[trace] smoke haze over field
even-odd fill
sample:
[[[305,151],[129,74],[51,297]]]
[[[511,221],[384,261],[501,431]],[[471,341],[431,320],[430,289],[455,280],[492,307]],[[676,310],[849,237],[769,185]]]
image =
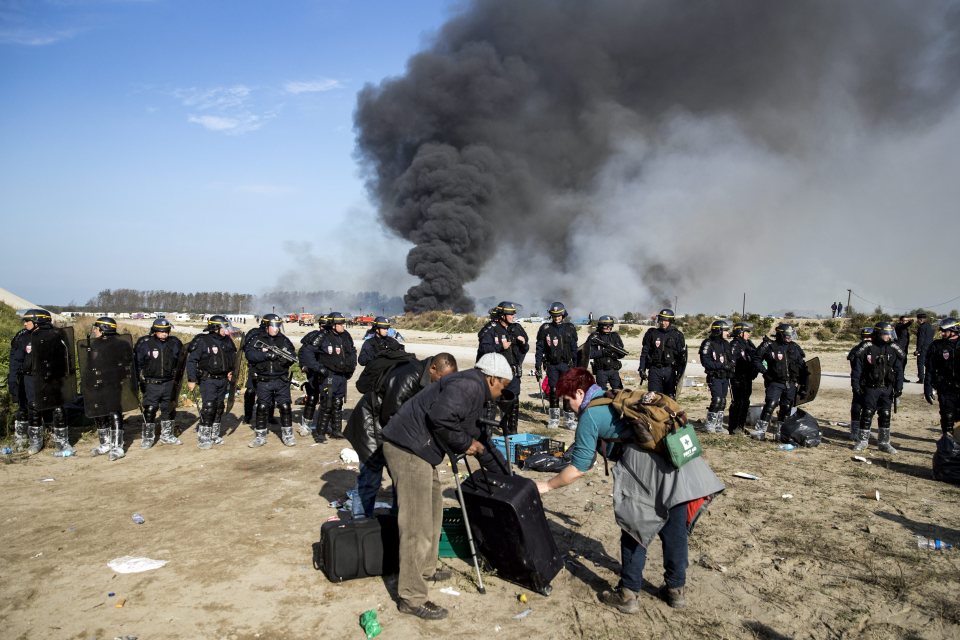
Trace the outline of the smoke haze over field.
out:
[[[406,268],[421,281],[404,297],[407,309],[475,310],[472,296],[516,299],[534,310],[557,298],[579,312],[611,313],[652,308],[679,295],[688,310],[736,309],[745,290],[750,308],[828,307],[848,286],[883,302],[931,304],[956,293],[922,282],[954,253],[956,203],[960,198],[953,157],[960,143],[960,15],[954,2],[867,1],[725,2],[530,0],[523,2],[474,1],[440,30],[430,47],[410,60],[405,75],[362,89],[355,116],[359,152],[380,217],[395,234],[413,243]]]

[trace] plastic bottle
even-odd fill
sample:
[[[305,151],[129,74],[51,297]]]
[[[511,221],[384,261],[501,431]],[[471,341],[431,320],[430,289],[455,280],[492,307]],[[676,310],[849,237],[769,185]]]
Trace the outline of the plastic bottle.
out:
[[[785,451],[790,451],[795,449],[795,445],[791,443],[785,443],[787,444],[782,444],[778,446],[779,449]]]
[[[74,451],[72,450],[67,449],[65,450],[58,451],[54,453],[54,457],[70,457],[74,455]]]
[[[142,524],[146,521],[142,515],[138,513],[134,513],[132,516],[132,520],[137,524]]]
[[[952,544],[945,542],[939,539],[929,539],[923,536],[916,536],[917,540],[918,548],[923,549],[945,550],[954,548]]]
[[[377,618],[377,614],[376,610],[372,609],[361,614],[360,619],[361,626],[365,632],[368,640],[374,638],[380,634],[382,630],[379,622]]]
[[[8,447],[3,447],[2,452],[3,455],[9,455],[13,452],[12,448]]]

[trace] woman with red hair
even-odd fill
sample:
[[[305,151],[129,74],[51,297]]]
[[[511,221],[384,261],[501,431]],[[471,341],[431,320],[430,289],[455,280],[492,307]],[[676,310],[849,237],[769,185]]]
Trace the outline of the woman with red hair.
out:
[[[622,451],[613,469],[614,487],[614,513],[621,530],[621,579],[614,589],[601,592],[600,601],[625,613],[638,613],[640,605],[638,599],[642,587],[647,548],[657,534],[662,541],[665,585],[656,594],[674,609],[685,606],[684,586],[688,561],[688,503],[717,494],[725,488],[702,458],[694,458],[679,469],[657,453],[636,447],[633,426],[620,420],[610,404],[594,403],[605,395],[587,369],[573,368],[564,373],[557,383],[557,391],[567,410],[575,412],[579,418],[571,454],[571,464],[549,480],[536,483],[541,494],[574,483],[593,466],[598,451],[608,449],[608,442],[623,443]]]

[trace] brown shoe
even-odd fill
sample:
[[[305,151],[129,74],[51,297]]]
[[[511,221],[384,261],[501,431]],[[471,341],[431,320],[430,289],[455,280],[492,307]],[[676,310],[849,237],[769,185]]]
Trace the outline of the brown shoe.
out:
[[[672,608],[683,609],[686,605],[683,587],[675,588],[670,588],[665,585],[657,592],[657,596]]]
[[[602,592],[598,597],[601,602],[616,609],[625,614],[636,614],[639,610],[638,593],[621,587],[615,589]]]
[[[445,619],[448,615],[448,610],[429,601],[424,602],[421,606],[414,606],[410,604],[405,600],[401,598],[398,602],[398,610],[402,613],[410,614],[425,620],[438,620]]]

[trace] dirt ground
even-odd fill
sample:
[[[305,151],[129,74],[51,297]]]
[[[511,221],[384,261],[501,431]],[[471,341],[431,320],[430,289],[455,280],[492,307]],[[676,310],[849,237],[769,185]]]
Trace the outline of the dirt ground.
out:
[[[613,518],[610,479],[603,476],[602,463],[574,485],[545,495],[546,516],[567,562],[549,597],[527,592],[528,603],[518,602],[519,587],[486,575],[487,594],[477,594],[468,562],[449,559],[459,597],[432,590],[433,600],[452,609],[447,622],[423,622],[396,612],[394,577],[332,584],[312,564],[321,523],[337,513],[328,505],[353,484],[357,471],[337,459],[344,440],[315,445],[302,437],[295,448],[283,448],[275,434],[265,448],[249,450],[250,430],[231,415],[225,422],[225,444],[207,452],[195,448],[195,414],[185,407],[177,417],[185,446],[139,449],[139,416],[126,416],[128,455],[117,463],[90,457],[91,433],[84,434],[74,458],[54,459],[48,449],[33,457],[17,454],[0,457],[0,491],[7,497],[0,530],[3,565],[0,581],[0,638],[94,638],[363,638],[357,616],[376,607],[386,638],[445,637],[674,638],[960,638],[960,565],[956,551],[918,550],[915,534],[960,543],[960,488],[931,480],[931,458],[939,431],[936,414],[911,385],[893,425],[896,457],[868,450],[869,465],[853,460],[845,428],[834,424],[848,418],[849,395],[840,380],[805,408],[820,419],[826,440],[819,448],[787,452],[740,437],[702,436],[706,458],[727,487],[690,538],[687,609],[675,612],[647,593],[638,616],[624,616],[597,603],[596,592],[615,581],[619,563],[619,532]],[[475,348],[475,336],[448,336],[412,331],[405,337],[420,357],[449,348],[463,355]],[[546,433],[534,378],[525,376],[521,430]],[[115,574],[106,562],[127,554],[168,561],[165,567],[139,574]],[[645,575],[651,592],[662,583],[661,549],[653,543]],[[695,387],[680,397],[693,418],[702,418],[709,398]],[[845,349],[821,352],[825,371],[843,372]],[[452,477],[446,470],[447,503],[455,505]],[[572,441],[572,432],[554,430],[551,437]],[[755,474],[759,480],[735,479],[738,470]],[[639,337],[626,341],[632,354],[639,350]],[[134,511],[145,516],[142,526],[130,520]],[[352,384],[348,407],[358,399]],[[531,612],[521,620],[514,617],[529,606]]]

